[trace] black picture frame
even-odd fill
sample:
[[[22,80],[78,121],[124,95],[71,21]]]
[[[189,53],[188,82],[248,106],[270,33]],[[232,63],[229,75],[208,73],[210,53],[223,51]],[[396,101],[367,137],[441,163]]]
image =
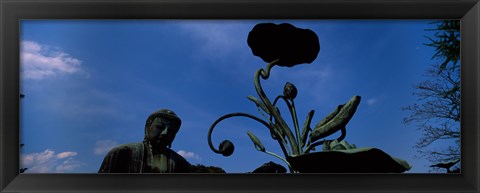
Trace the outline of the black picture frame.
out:
[[[480,16],[480,2],[476,0],[351,0],[255,0],[175,0],[120,0],[116,1],[98,0],[40,0],[36,1],[26,0],[0,0],[0,61],[0,187],[1,192],[428,192],[479,192],[479,108]],[[462,90],[461,94],[462,108],[461,113],[462,117],[461,124],[462,163],[461,174],[284,174],[280,175],[266,174],[168,174],[162,175],[140,174],[19,174],[19,23],[20,19],[461,19],[461,57],[462,70],[461,74]]]

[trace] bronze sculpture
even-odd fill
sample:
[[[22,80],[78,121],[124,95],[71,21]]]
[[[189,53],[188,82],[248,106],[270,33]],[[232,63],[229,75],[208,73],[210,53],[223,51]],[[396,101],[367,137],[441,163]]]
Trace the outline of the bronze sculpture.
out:
[[[184,173],[189,172],[190,164],[181,156],[174,151],[170,149],[172,143],[181,125],[181,121],[173,111],[166,109],[162,109],[151,114],[147,119],[145,126],[145,137],[143,142],[136,143],[124,144],[114,148],[107,153],[98,172],[101,173]]]
[[[217,148],[212,144],[212,132],[218,123],[232,117],[244,117],[252,119],[263,125],[270,133],[272,139],[278,142],[284,156],[279,155],[266,149],[259,138],[247,130],[247,134],[253,143],[256,150],[273,156],[283,161],[288,167],[291,173],[400,173],[409,170],[412,166],[405,161],[391,156],[377,148],[358,148],[354,145],[348,144],[344,139],[346,135],[346,126],[354,114],[361,100],[360,96],[355,95],[347,102],[338,106],[335,110],[324,118],[313,128],[310,126],[314,113],[312,109],[307,115],[303,127],[299,123],[294,100],[299,92],[292,83],[287,82],[284,87],[283,95],[278,95],[272,102],[263,90],[260,80],[268,80],[271,70],[275,66],[290,68],[300,64],[310,64],[315,60],[320,50],[320,45],[318,37],[312,30],[299,28],[287,23],[280,24],[266,23],[259,23],[248,34],[247,42],[252,51],[253,55],[260,57],[268,66],[258,69],[254,76],[254,85],[259,98],[252,96],[246,97],[257,105],[256,106],[263,118],[243,112],[230,113],[220,117],[210,126],[207,139],[211,150],[224,156],[229,156],[234,152],[235,146],[230,140],[223,140]],[[287,106],[292,119],[293,131],[282,116],[277,105],[278,101],[283,101]],[[326,138],[340,131],[341,135],[334,140]],[[322,151],[314,152],[316,147],[322,145]]]

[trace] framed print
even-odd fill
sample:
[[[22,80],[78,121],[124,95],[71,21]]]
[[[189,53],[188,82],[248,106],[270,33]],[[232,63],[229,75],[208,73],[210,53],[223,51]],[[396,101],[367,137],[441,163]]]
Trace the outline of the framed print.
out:
[[[478,85],[480,4],[476,1],[332,1],[109,1],[19,1],[2,0],[1,5],[1,98],[1,149],[1,192],[58,191],[99,192],[105,191],[126,192],[193,192],[200,191],[279,192],[384,191],[415,192],[429,191],[478,192],[478,153]]]

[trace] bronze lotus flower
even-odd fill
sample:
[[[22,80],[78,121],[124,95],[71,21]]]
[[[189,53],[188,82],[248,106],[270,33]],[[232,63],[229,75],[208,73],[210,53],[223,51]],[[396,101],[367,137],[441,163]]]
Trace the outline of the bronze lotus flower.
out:
[[[300,64],[313,62],[316,58],[320,50],[320,46],[318,37],[312,30],[299,28],[287,23],[278,24],[268,23],[259,23],[249,33],[247,41],[254,55],[259,57],[266,62],[269,63],[277,59],[279,59],[278,65],[290,67]]]
[[[297,95],[297,89],[292,83],[288,82],[287,82],[284,87],[284,91],[283,92],[285,97],[291,100],[295,99]]]
[[[213,145],[211,136],[214,128],[219,122],[232,117],[245,117],[261,123],[269,131],[272,138],[277,141],[283,153],[283,157],[274,152],[268,151],[259,138],[249,131],[247,133],[256,150],[273,156],[286,163],[291,173],[372,173],[404,172],[412,167],[406,161],[393,157],[379,149],[373,148],[357,148],[343,140],[346,135],[346,128],[347,124],[353,116],[361,100],[361,96],[354,96],[346,103],[338,106],[335,110],[320,121],[313,129],[310,125],[314,114],[314,109],[309,112],[304,122],[303,126],[299,125],[297,113],[294,101],[298,93],[297,88],[291,82],[286,83],[283,90],[283,95],[278,95],[272,102],[263,89],[260,82],[261,79],[265,80],[269,78],[271,70],[274,66],[283,66],[290,67],[300,64],[313,62],[321,49],[317,35],[311,30],[298,28],[290,24],[284,23],[279,25],[271,23],[262,23],[256,25],[249,33],[247,42],[253,54],[268,63],[266,67],[258,69],[254,76],[254,86],[259,98],[248,95],[248,99],[255,103],[257,110],[262,114],[263,119],[251,114],[240,112],[226,114],[217,119],[209,128],[208,141],[211,150],[224,156],[229,156],[233,153],[235,148],[232,142],[228,140],[221,142],[218,149]],[[278,100],[285,102],[292,119],[290,125],[286,122],[277,105]],[[341,130],[341,135],[334,140],[326,139]],[[313,152],[318,145],[322,145],[323,152]]]

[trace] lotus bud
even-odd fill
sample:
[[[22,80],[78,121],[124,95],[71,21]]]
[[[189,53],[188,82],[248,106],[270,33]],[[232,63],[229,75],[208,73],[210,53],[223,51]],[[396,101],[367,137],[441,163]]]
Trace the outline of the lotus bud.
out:
[[[219,148],[221,154],[226,157],[231,156],[229,155],[233,154],[234,150],[234,145],[231,141],[227,140],[224,140],[224,141],[220,143]]]
[[[292,83],[288,82],[287,82],[284,87],[284,89],[283,93],[285,97],[291,100],[295,99],[297,95],[297,89]]]

